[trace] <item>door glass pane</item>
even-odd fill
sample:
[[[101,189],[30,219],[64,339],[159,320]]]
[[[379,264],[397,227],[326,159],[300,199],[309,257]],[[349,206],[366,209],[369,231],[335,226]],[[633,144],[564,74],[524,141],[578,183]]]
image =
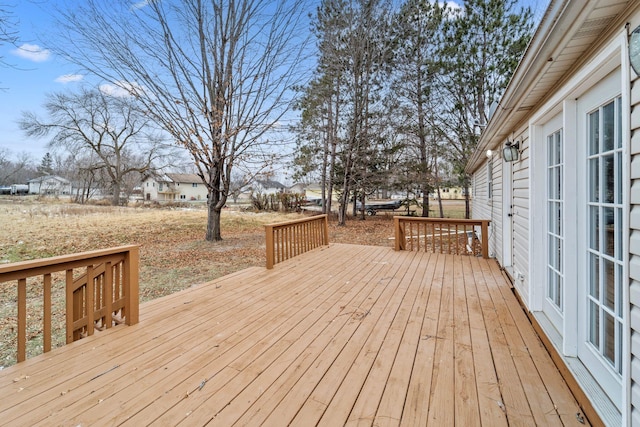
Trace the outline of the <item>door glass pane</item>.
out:
[[[590,286],[589,293],[594,299],[599,300],[600,292],[600,285],[599,280],[600,274],[599,257],[594,254],[590,254]]]
[[[615,203],[615,192],[616,190],[614,174],[614,159],[613,155],[603,156],[603,172],[602,170],[603,178],[603,199],[604,203]]]
[[[604,253],[613,257],[615,256],[615,226],[614,207],[604,207],[603,210],[604,218],[605,222],[604,227],[604,239],[605,237],[603,248]]]
[[[556,155],[555,160],[556,158],[556,164],[562,164],[563,162],[563,158],[562,151],[563,147],[562,142],[562,132],[556,132],[555,137],[555,143]]]
[[[599,250],[599,239],[600,235],[599,218],[599,206],[589,206],[589,230],[590,228],[589,237],[589,247],[595,250]]]
[[[589,188],[589,202],[599,202],[599,158],[594,158],[589,161],[589,181],[590,185]]]
[[[604,355],[611,364],[615,366],[616,341],[615,338],[615,321],[613,317],[605,311],[603,312],[604,322]]]
[[[616,310],[616,314],[620,317],[622,317],[623,313],[622,308],[623,310],[622,297],[622,286],[616,286],[617,290]],[[615,281],[617,283],[622,280],[622,275],[623,269],[622,271],[622,266],[618,264],[616,268],[617,273]]]
[[[615,203],[620,204],[622,203],[623,191],[622,187],[623,183],[622,174],[622,152],[618,152],[616,156],[617,156],[616,167],[616,182],[615,199]]]
[[[616,295],[615,276],[614,263],[604,258],[604,278],[604,305],[608,308],[613,311],[615,310],[615,299]]]
[[[589,155],[593,155],[599,153],[599,111],[595,111],[589,115]]]
[[[592,301],[590,301],[589,306],[589,313],[590,317],[589,328],[589,340],[595,347],[599,349],[600,341],[600,329],[599,331],[600,323],[600,314],[598,305]]]
[[[560,236],[564,235],[563,234],[562,226],[562,222],[561,220],[563,216],[562,208],[562,204],[561,202],[557,202],[555,203],[557,215],[556,216],[556,233]]]
[[[617,115],[616,113],[617,119],[617,128],[616,137],[617,143],[616,147],[619,149],[622,148],[622,115],[621,100],[622,99],[618,98],[616,103],[617,105]]]
[[[613,101],[607,105],[603,107],[603,151],[609,151],[615,149],[615,126],[616,122],[615,113],[615,105]]]

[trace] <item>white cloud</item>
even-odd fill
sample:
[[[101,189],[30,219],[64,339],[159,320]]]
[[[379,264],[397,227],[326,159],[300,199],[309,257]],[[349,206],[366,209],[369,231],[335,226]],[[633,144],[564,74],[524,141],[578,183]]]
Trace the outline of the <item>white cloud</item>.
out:
[[[152,0],[141,0],[135,3],[131,6],[131,10],[136,10],[141,9],[147,6]]]
[[[43,48],[37,45],[25,43],[20,46],[16,49],[12,50],[11,53],[22,58],[35,62],[42,62],[47,61],[50,57],[52,53],[48,50]]]
[[[79,74],[65,74],[67,75],[62,75],[56,78],[55,82],[66,84],[67,83],[80,81],[84,79],[84,76]]]
[[[137,93],[143,92],[143,88],[136,83],[124,82],[118,82],[115,84],[103,84],[99,86],[100,91],[106,94],[111,96],[124,98],[125,97],[130,97]]]

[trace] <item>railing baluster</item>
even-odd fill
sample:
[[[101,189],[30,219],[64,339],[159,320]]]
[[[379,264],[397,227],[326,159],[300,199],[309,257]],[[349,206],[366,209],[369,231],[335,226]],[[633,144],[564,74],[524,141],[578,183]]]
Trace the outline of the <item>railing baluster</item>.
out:
[[[44,321],[43,330],[43,352],[49,352],[51,349],[51,342],[52,338],[51,323],[52,323],[51,316],[52,316],[51,309],[51,273],[46,273],[43,277],[43,323]]]
[[[18,310],[17,347],[18,345],[17,354],[17,361],[20,362],[26,360],[26,321],[27,317],[26,304],[27,282],[25,277],[18,280]]]
[[[68,344],[74,341],[74,336],[73,325],[76,314],[74,311],[76,305],[75,298],[75,293],[73,287],[73,270],[69,268],[66,272],[66,276],[65,280],[66,284],[66,343]]]
[[[111,328],[113,319],[112,320],[113,311],[112,307],[113,299],[113,267],[110,262],[105,263],[104,284],[104,303],[105,311],[103,328]]]

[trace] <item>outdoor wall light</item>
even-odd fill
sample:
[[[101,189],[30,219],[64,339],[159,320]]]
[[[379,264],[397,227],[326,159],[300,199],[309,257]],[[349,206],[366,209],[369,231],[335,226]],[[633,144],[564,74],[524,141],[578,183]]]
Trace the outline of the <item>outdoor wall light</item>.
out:
[[[489,149],[489,150],[486,151],[486,156],[487,158],[491,158],[493,154],[493,151]]]
[[[629,35],[629,55],[630,63],[633,69],[637,75],[640,75],[640,25]]]
[[[517,161],[519,157],[519,141],[513,142],[507,140],[507,142],[503,151],[503,158],[505,162],[510,162]]]

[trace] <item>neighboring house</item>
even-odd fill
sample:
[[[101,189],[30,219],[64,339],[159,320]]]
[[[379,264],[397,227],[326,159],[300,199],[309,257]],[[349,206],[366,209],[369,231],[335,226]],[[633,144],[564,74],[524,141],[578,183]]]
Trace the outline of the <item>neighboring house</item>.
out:
[[[201,178],[195,174],[188,174],[168,173],[161,176],[148,176],[143,180],[142,189],[144,199],[152,201],[203,201],[207,199],[207,189]]]
[[[286,186],[277,181],[271,180],[256,180],[252,186],[253,193],[264,194],[275,194],[282,193],[286,190]]]
[[[305,195],[307,200],[322,200],[322,185],[319,183],[311,183],[306,186]],[[336,202],[340,199],[338,194],[334,189],[332,196],[332,201]]]
[[[307,187],[307,184],[301,183],[296,183],[288,188],[287,190],[289,193],[300,194],[305,194],[305,191]]]
[[[56,196],[65,195],[70,195],[72,191],[71,183],[67,179],[57,176],[49,175],[36,178],[28,181],[28,190],[29,194],[46,195],[52,195]]]
[[[440,190],[440,198],[443,200],[464,200],[465,196],[465,190],[461,187],[441,187]],[[438,191],[433,192],[428,195],[432,199],[437,200],[438,196]]]
[[[560,366],[588,415],[595,411],[608,426],[640,425],[640,78],[629,66],[629,36],[640,24],[640,0],[552,0],[526,52],[481,137],[478,147],[466,169],[473,174],[473,218],[491,218],[490,250],[512,278],[516,291]],[[517,149],[504,153],[507,143]],[[518,160],[507,161],[510,154],[517,154]]]

